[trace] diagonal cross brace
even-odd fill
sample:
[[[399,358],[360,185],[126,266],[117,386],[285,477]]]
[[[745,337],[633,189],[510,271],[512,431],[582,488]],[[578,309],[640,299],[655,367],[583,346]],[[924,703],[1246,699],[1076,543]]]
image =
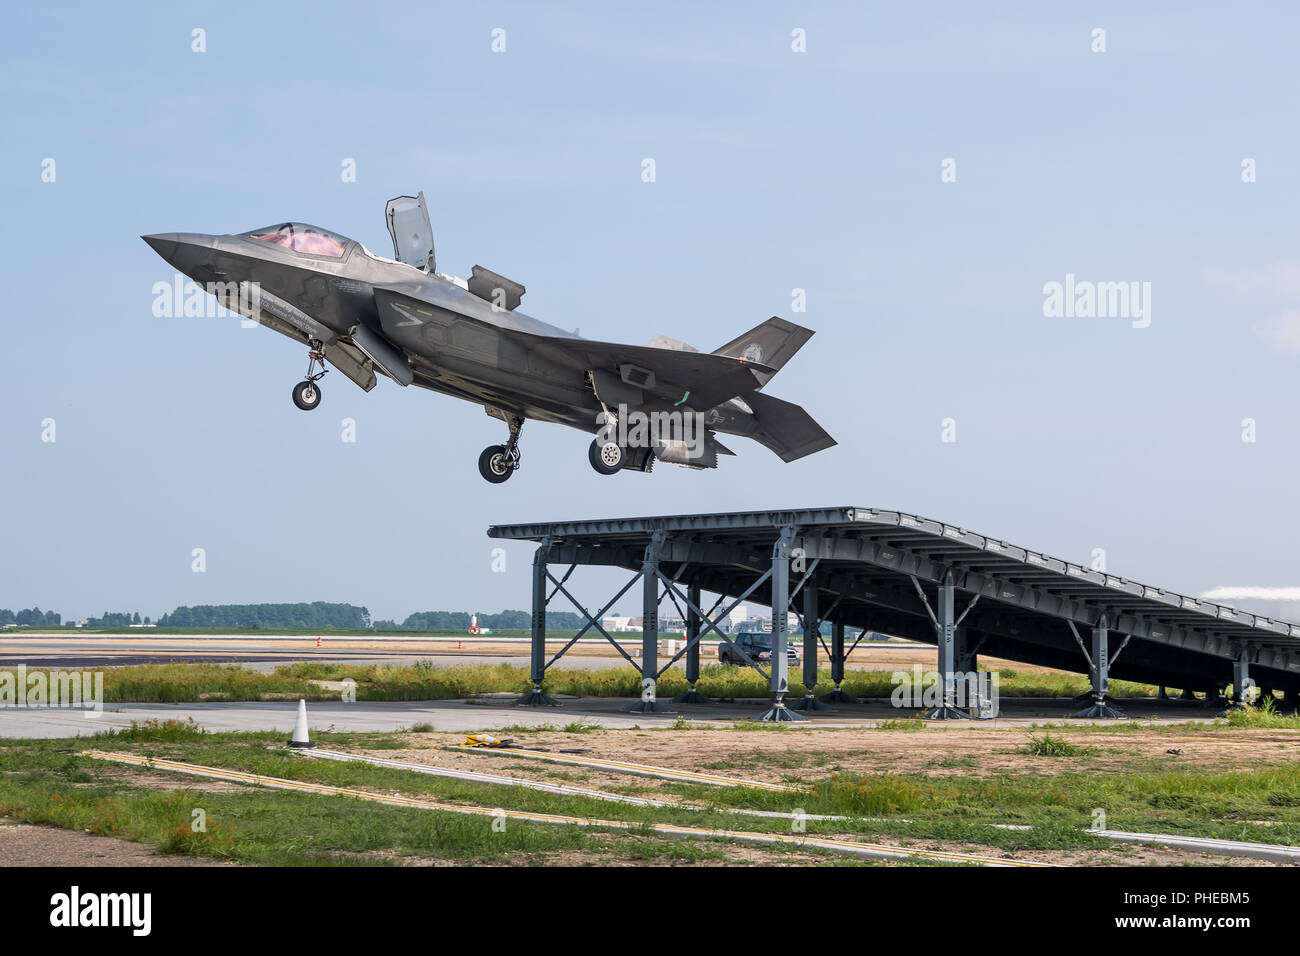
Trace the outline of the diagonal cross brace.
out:
[[[942,628],[916,576],[909,575],[921,601],[936,630],[941,632]],[[980,600],[982,594],[975,594],[961,614],[953,623],[954,627],[958,627],[965,618]]]
[[[1132,637],[1132,634],[1127,634],[1124,639],[1114,653],[1110,655],[1110,665],[1113,666],[1115,662],[1128,644]]]
[[[940,631],[942,628],[922,588],[918,579],[913,575],[909,575],[923,606],[932,622],[936,631]]]
[[[811,566],[804,573],[802,577],[790,594],[789,600],[792,602],[807,582],[808,582],[818,566],[821,562],[822,558],[818,557],[813,562]]]
[[[1073,621],[1067,620],[1068,624],[1076,642],[1084,656],[1090,671],[1095,669],[1091,656],[1077,629],[1076,625]]]
[[[643,668],[622,648],[572,595],[568,590],[547,571],[547,577],[556,584],[558,591],[566,596],[588,622],[584,630],[593,627],[601,633],[606,639],[639,673]],[[639,571],[614,600],[616,600],[642,576]],[[612,605],[612,601],[605,607]]]
[[[830,606],[821,616],[823,620],[828,621],[832,620],[833,613],[843,601],[843,593],[835,599]],[[829,659],[832,657],[831,652],[822,638],[819,630],[818,637],[818,641]]]
[[[857,638],[850,649],[844,654],[844,658],[847,662],[847,659],[869,632],[869,628],[864,627],[860,632]]]
[[[612,642],[612,638],[600,628],[597,619],[602,618],[605,614],[637,581],[641,576],[637,572],[624,586],[594,617],[588,614],[585,608],[579,606],[579,610],[588,621],[560,651],[548,662],[543,666],[543,673],[561,657],[589,630],[594,626]],[[573,601],[572,597],[566,590],[565,594]],[[615,647],[621,651],[621,647],[615,643]]]
[[[550,594],[546,599],[546,603],[548,606],[555,596],[559,589],[558,585],[563,585],[575,571],[579,564],[573,562],[558,583],[556,590],[552,590]],[[548,573],[548,576],[552,581],[556,580]]]
[[[954,623],[954,627],[959,626],[964,619],[979,601],[982,596],[981,594],[976,594],[968,604],[966,608]]]
[[[660,572],[659,576],[669,591],[682,599],[688,607],[700,616],[701,629],[698,634],[685,645],[656,675],[656,680],[694,645],[699,643],[709,630],[713,630],[721,639],[723,636],[714,619],[706,615],[689,598],[678,591],[673,581]],[[762,575],[718,617],[724,617],[745,600],[772,575],[770,569]],[[759,667],[738,644],[736,649],[749,665],[770,681],[770,676]],[[721,603],[721,599],[714,605],[714,609]]]

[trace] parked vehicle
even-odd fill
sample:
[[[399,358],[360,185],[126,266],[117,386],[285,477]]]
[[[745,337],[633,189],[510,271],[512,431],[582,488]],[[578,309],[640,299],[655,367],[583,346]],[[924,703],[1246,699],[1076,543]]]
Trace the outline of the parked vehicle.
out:
[[[738,634],[731,640],[720,641],[718,648],[718,663],[747,664],[745,657],[741,653],[742,649],[750,660],[759,663],[770,661],[772,649],[772,635],[768,633],[757,633],[743,632]],[[800,661],[799,651],[793,643],[786,643],[788,665],[798,665]]]

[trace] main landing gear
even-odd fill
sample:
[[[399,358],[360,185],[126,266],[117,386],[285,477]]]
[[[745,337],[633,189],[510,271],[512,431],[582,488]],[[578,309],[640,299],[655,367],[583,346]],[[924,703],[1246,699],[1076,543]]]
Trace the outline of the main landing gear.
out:
[[[521,456],[518,445],[520,432],[524,421],[522,417],[512,416],[507,421],[510,431],[510,436],[507,444],[490,446],[483,450],[479,458],[479,469],[483,478],[492,483],[502,483],[508,480],[520,464]]]
[[[592,442],[589,448],[589,460],[593,468],[599,473],[605,475],[612,475],[621,470],[627,462],[627,456],[626,449],[615,441],[596,438]]]
[[[301,410],[309,411],[315,409],[321,402],[321,391],[317,383],[327,372],[323,350],[323,344],[318,341],[312,341],[309,353],[309,363],[306,378],[294,386],[292,393],[294,404]],[[320,371],[315,371],[316,364],[320,364]]]

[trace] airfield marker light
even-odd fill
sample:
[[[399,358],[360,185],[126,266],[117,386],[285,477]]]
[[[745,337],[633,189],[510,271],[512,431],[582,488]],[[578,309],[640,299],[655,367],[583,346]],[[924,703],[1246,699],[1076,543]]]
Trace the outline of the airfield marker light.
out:
[[[312,748],[316,746],[309,738],[305,699],[300,699],[299,704],[297,718],[292,737],[287,745],[292,748]]]

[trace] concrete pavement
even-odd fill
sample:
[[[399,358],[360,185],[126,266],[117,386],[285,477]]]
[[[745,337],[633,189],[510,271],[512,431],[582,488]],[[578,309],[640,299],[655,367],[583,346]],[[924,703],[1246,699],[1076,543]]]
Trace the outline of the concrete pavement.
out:
[[[514,695],[502,694],[469,700],[369,702],[328,701],[308,703],[309,725],[314,732],[331,729],[342,732],[392,732],[420,724],[431,724],[436,731],[475,733],[514,725],[559,726],[578,721],[614,729],[670,727],[678,717],[725,726],[735,720],[755,720],[768,705],[767,699],[699,705],[672,705],[675,714],[626,714],[631,701],[623,698],[562,699],[560,708],[528,708],[512,706]],[[68,709],[0,709],[0,738],[54,738],[82,736],[129,727],[133,721],[192,719],[207,731],[274,731],[290,735],[298,707],[295,701],[267,701],[171,704],[113,703],[96,719]],[[1073,720],[1066,717],[1079,706],[1068,699],[1003,698],[1000,716],[992,721],[955,721],[930,725],[937,729],[971,727],[1029,727],[1036,722],[1062,721],[1071,725],[1105,724],[1113,721]],[[867,728],[882,720],[913,716],[919,712],[895,709],[888,700],[877,700],[820,712],[794,728]],[[1218,712],[1194,705],[1123,700],[1119,705],[1133,718],[1150,722],[1210,720]]]

